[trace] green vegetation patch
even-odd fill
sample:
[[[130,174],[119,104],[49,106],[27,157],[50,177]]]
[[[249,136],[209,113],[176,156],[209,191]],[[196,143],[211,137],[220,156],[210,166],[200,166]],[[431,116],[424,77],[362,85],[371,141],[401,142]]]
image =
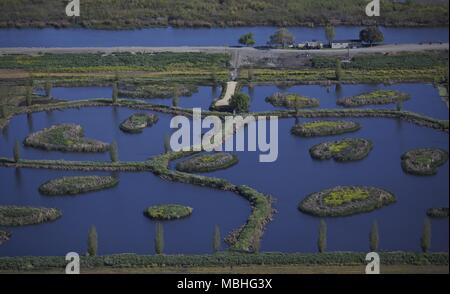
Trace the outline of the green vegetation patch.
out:
[[[309,150],[310,154],[314,159],[323,160],[327,160],[333,158],[334,160],[342,162],[347,161],[353,161],[360,160],[366,157],[372,149],[373,145],[370,140],[355,138],[349,138],[336,141],[326,142],[318,144],[314,146]]]
[[[311,194],[301,201],[298,208],[302,212],[322,217],[330,217],[345,216],[372,211],[395,202],[395,196],[389,192],[378,188],[372,187],[344,186],[339,186]]]
[[[9,232],[0,230],[0,245],[1,245],[6,242],[9,241],[10,237],[11,237],[11,233]]]
[[[106,71],[118,69],[119,70],[140,70],[154,72],[180,72],[192,70],[208,70],[224,68],[228,67],[230,57],[226,54],[186,53],[173,53],[169,52],[153,53],[131,53],[125,52],[121,53],[101,54],[102,53],[71,54],[59,54],[25,55],[6,55],[0,56],[0,68],[9,69],[21,69],[35,71],[66,71],[87,72],[95,70],[102,70]]]
[[[410,99],[410,97],[407,93],[403,93],[398,91],[390,90],[379,90],[368,93],[366,93],[355,96],[343,98],[337,100],[337,104],[346,107],[355,107],[367,105],[376,105],[396,103],[404,101]]]
[[[132,115],[120,124],[120,129],[125,132],[132,133],[139,133],[143,131],[146,127],[150,127],[158,121],[158,117],[157,116],[153,114],[141,113],[137,113]]]
[[[189,216],[193,213],[193,208],[177,204],[165,204],[163,205],[158,205],[149,207],[145,211],[145,215],[152,219],[161,220],[170,220],[184,218]]]
[[[135,98],[145,99],[158,98],[168,98],[184,96],[191,96],[198,91],[198,86],[191,84],[182,84],[160,83],[162,84],[138,85],[127,85],[120,87],[119,91],[118,93],[120,97]]]
[[[441,208],[431,208],[426,211],[427,216],[434,218],[445,218],[449,217],[449,208],[447,207],[443,207]]]
[[[221,152],[211,153],[197,155],[190,158],[181,162],[177,163],[176,168],[179,171],[192,173],[199,172],[210,172],[222,169],[228,168],[238,163],[238,159],[237,156],[229,153]]]
[[[435,148],[421,148],[417,149],[411,150],[402,155],[401,159],[401,163],[402,167],[405,172],[410,174],[427,176],[428,175],[435,175],[439,167],[446,163],[448,159],[448,155],[447,151],[441,149]]]
[[[359,123],[348,121],[315,121],[307,123],[295,125],[291,130],[291,133],[298,136],[307,137],[323,136],[336,135],[345,133],[358,131],[361,127]]]
[[[106,176],[79,176],[77,177],[65,177],[51,180],[41,185],[39,188],[40,193],[51,196],[56,195],[72,195],[90,192],[113,187],[118,184],[118,180],[116,177]]]
[[[105,152],[109,150],[109,144],[93,139],[84,138],[84,133],[82,128],[80,125],[68,124],[58,124],[60,125],[55,125],[37,132],[33,133],[26,137],[24,142],[25,146],[42,149],[49,151],[54,150],[68,152]]]
[[[274,106],[278,107],[282,107],[294,109],[309,108],[318,107],[320,104],[318,99],[305,97],[297,94],[287,93],[276,93],[266,98],[266,101]]]
[[[21,226],[37,224],[56,220],[63,215],[60,210],[53,208],[40,208],[36,207],[16,206],[0,206],[0,226]]]

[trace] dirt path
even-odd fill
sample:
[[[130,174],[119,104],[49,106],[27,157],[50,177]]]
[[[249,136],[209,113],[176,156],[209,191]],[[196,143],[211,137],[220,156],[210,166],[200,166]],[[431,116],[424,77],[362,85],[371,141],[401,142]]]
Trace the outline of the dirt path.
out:
[[[227,86],[225,94],[222,99],[218,100],[215,105],[220,107],[221,106],[228,106],[230,102],[231,98],[234,94],[236,89],[237,83],[238,82],[233,81],[229,81],[228,83],[227,81]]]

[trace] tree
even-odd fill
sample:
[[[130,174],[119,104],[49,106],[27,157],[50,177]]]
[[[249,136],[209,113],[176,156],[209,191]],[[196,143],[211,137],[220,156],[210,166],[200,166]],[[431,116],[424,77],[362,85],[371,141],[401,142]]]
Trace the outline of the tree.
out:
[[[239,39],[239,43],[245,46],[252,46],[256,43],[254,39],[253,33],[250,32],[250,33],[245,34],[240,37]]]
[[[221,247],[221,236],[220,229],[218,225],[215,225],[214,229],[213,240],[213,252],[216,252],[220,251]]]
[[[52,85],[51,82],[47,81],[45,84],[44,88],[46,95],[48,99],[52,99],[51,98]]]
[[[18,141],[16,140],[13,150],[13,156],[14,160],[16,163],[19,162],[20,158],[20,146]]]
[[[155,250],[156,254],[163,254],[164,246],[164,231],[163,226],[162,224],[158,222],[156,225],[155,244]]]
[[[429,218],[426,218],[424,222],[422,234],[421,239],[421,247],[423,252],[426,253],[428,252],[431,246],[431,223]]]
[[[290,45],[294,43],[294,36],[285,28],[281,28],[276,32],[270,36],[270,39],[268,43],[270,45],[280,45],[284,48],[288,45]]]
[[[373,43],[380,43],[384,41],[384,36],[383,34],[378,27],[372,26],[361,30],[359,36],[360,36],[360,40],[366,43],[369,43],[372,47]]]
[[[113,104],[116,104],[118,100],[118,82],[114,82],[112,90],[112,100]]]
[[[322,219],[320,222],[319,229],[318,248],[319,252],[322,253],[326,251],[327,241],[327,226],[324,220]]]
[[[331,25],[327,25],[325,28],[325,34],[326,38],[330,45],[331,47],[331,44],[333,41],[335,37],[335,30],[333,26]]]
[[[247,73],[247,77],[248,81],[251,81],[249,82],[253,81],[254,77],[254,71],[252,67],[250,67],[249,69],[248,67]]]
[[[233,95],[230,101],[230,107],[232,107],[232,109],[239,113],[247,112],[249,111],[250,103],[250,98],[247,94],[243,93],[237,93]]]
[[[342,67],[341,60],[337,59],[339,60],[336,60],[335,77],[336,80],[339,81],[342,79],[342,75],[343,75],[342,71]]]
[[[91,226],[91,227],[88,234],[88,255],[91,256],[95,256],[97,255],[98,245],[98,240],[96,228],[95,226]]]
[[[4,118],[6,115],[6,109],[5,105],[0,105],[0,118]]]
[[[375,252],[378,250],[379,242],[379,237],[378,226],[377,221],[374,221],[372,225],[369,238],[370,240],[370,250],[371,252]]]
[[[109,151],[110,155],[110,158],[112,162],[117,162],[119,161],[118,148],[117,144],[114,140],[110,145]]]
[[[403,107],[403,103],[401,99],[398,99],[396,105],[396,109],[397,111],[401,111]]]
[[[166,134],[164,138],[164,152],[167,153],[171,152],[172,150],[170,143],[170,135],[168,135]]]
[[[27,86],[26,95],[26,104],[27,106],[31,106],[32,104],[32,88],[30,85],[28,88]]]

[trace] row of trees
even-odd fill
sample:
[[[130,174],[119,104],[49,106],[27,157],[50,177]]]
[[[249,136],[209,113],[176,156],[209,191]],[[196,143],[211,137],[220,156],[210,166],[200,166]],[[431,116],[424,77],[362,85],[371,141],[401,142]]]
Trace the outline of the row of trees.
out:
[[[274,34],[269,37],[268,45],[276,46],[280,46],[285,48],[289,45],[294,44],[294,36],[288,29],[284,28],[279,28]],[[384,41],[384,36],[380,29],[376,26],[372,26],[364,29],[360,31],[359,35],[359,39],[363,42],[372,45],[375,43],[380,43]],[[256,41],[255,41],[253,33],[250,32],[241,36],[238,41],[241,45],[249,47],[255,45]],[[325,36],[330,45],[334,41],[336,33],[335,34],[335,29],[332,25],[327,25],[324,30],[325,30]]]
[[[424,222],[422,233],[420,240],[420,245],[423,252],[426,253],[430,250],[431,246],[431,223],[429,218],[426,218]],[[377,221],[374,221],[371,228],[369,235],[369,248],[372,253],[378,251],[379,245],[379,234],[378,225]],[[327,227],[326,222],[322,219],[319,226],[319,235],[317,244],[319,253],[322,253],[326,251],[327,243]]]
[[[422,234],[420,241],[421,248],[424,253],[428,252],[431,246],[431,223],[429,218],[425,218]],[[156,230],[154,242],[155,252],[157,254],[163,254],[164,250],[164,228],[162,223],[158,222],[156,225]],[[317,244],[319,253],[323,253],[326,252],[327,246],[327,227],[326,222],[322,219],[319,226],[319,235]],[[88,255],[93,256],[97,255],[98,245],[98,238],[95,226],[92,226],[89,231],[88,236],[88,249],[87,251]],[[379,230],[377,221],[374,221],[369,234],[369,248],[371,252],[376,252],[379,248]],[[213,233],[212,248],[213,252],[215,253],[220,251],[222,242],[220,229],[218,225],[215,224]]]

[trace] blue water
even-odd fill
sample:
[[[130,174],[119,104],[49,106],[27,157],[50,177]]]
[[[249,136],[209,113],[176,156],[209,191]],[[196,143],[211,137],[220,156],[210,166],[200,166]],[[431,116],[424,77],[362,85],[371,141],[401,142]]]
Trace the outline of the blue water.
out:
[[[234,183],[249,185],[276,198],[275,207],[278,211],[264,234],[261,249],[265,251],[315,252],[319,219],[299,212],[297,204],[310,193],[338,185],[369,185],[387,189],[397,196],[397,203],[370,213],[340,218],[327,218],[329,250],[368,251],[368,236],[371,224],[376,219],[379,224],[381,250],[405,250],[420,251],[419,240],[426,209],[433,207],[448,207],[449,183],[449,163],[441,167],[437,175],[429,177],[419,177],[405,174],[400,167],[400,155],[415,147],[439,147],[448,151],[448,134],[438,131],[391,119],[349,119],[362,123],[362,129],[358,132],[339,136],[306,139],[293,136],[289,133],[295,119],[279,120],[279,157],[275,163],[259,163],[256,152],[238,152],[240,163],[229,169],[208,174],[228,179]],[[213,225],[219,224],[224,235],[243,224],[250,213],[249,203],[232,193],[164,181],[149,173],[120,173],[120,185],[112,189],[73,197],[50,198],[39,194],[37,190],[40,184],[52,178],[69,175],[108,174],[96,172],[65,172],[61,171],[0,168],[0,205],[10,204],[55,207],[62,209],[63,217],[55,222],[41,225],[10,229],[13,234],[12,239],[0,247],[0,256],[15,255],[61,255],[70,251],[85,252],[87,233],[91,225],[97,225],[100,254],[128,252],[153,253],[154,223],[143,216],[142,211],[149,205],[174,202],[192,206],[195,210],[191,218],[165,223],[166,253],[210,253]],[[158,123],[140,134],[129,135],[119,131],[118,124],[136,111],[128,109],[96,107],[20,115],[13,118],[8,126],[0,134],[0,156],[10,156],[15,140],[21,141],[30,133],[57,123],[77,123],[84,127],[86,136],[108,142],[117,140],[120,158],[124,160],[143,160],[163,152],[164,137],[172,132],[169,128],[170,115],[157,113],[160,119]],[[343,164],[332,161],[314,161],[307,151],[314,144],[344,137],[359,137],[371,139],[375,147],[367,158],[361,161]],[[40,159],[109,160],[109,154],[87,154],[47,152],[21,146],[22,158]],[[448,251],[448,219],[432,221],[432,251]],[[427,97],[429,106],[427,114],[439,116],[448,111],[440,99],[434,98],[434,87],[422,84],[411,84],[406,86],[425,90],[416,97]],[[355,93],[370,86],[360,85],[343,86],[346,93]],[[412,99],[408,107],[420,109],[422,99]],[[253,97],[253,101],[262,100],[274,87]],[[321,86],[313,91],[325,91]],[[406,87],[402,84],[391,87]],[[330,105],[335,104],[332,96]]]
[[[345,108],[336,104],[336,100],[341,98],[348,97],[378,90],[394,90],[410,94],[411,99],[402,103],[402,109],[437,118],[449,120],[449,111],[439,94],[438,90],[431,84],[413,83],[406,83],[404,84],[385,85],[381,84],[342,84],[340,87],[335,85],[330,86],[312,85],[300,85],[287,88],[282,88],[272,85],[258,85],[251,88],[247,87],[243,87],[242,91],[250,95],[251,99],[250,111],[265,111],[277,109],[287,109],[282,107],[274,107],[272,104],[265,102],[265,98],[272,95],[277,92],[294,93],[307,97],[319,99],[320,103],[320,108]],[[388,104],[386,105],[369,105],[357,108],[386,109],[396,109],[396,104]]]
[[[265,45],[271,35],[276,31],[276,27],[250,27],[228,28],[172,28],[156,28],[132,30],[103,30],[81,29],[56,29],[52,28],[40,29],[0,29],[0,47],[85,47],[130,46],[230,46],[238,45],[238,40],[241,35],[250,32],[254,33],[256,45]],[[384,34],[385,43],[449,42],[449,32],[447,27],[437,28],[384,28],[380,28]],[[295,37],[296,42],[311,40],[325,40],[324,28],[320,27],[311,28],[301,27],[288,28]],[[362,27],[352,26],[338,26],[336,30],[336,39],[358,39]]]

